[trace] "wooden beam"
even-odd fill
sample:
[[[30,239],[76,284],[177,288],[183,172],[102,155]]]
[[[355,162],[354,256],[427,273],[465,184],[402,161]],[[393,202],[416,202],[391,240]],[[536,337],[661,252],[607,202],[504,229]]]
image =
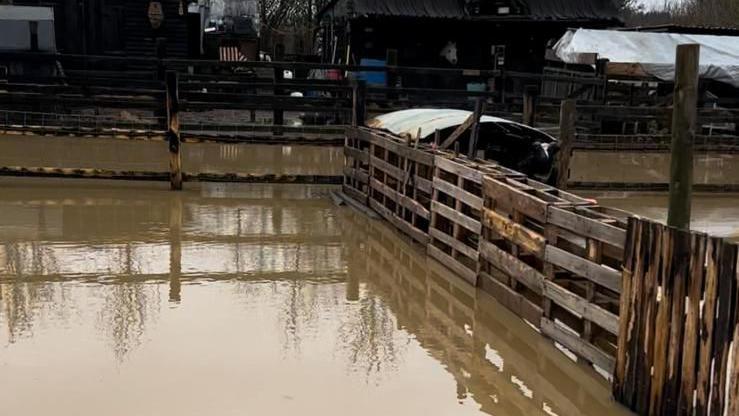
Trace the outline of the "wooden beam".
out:
[[[475,111],[460,125],[455,130],[451,135],[442,142],[439,148],[442,150],[447,149],[453,145],[467,130],[471,128],[474,124],[479,123],[479,120],[484,110],[483,105],[478,113],[477,105]]]
[[[572,155],[576,134],[576,100],[565,100],[561,102],[560,115],[560,126],[559,149],[556,157],[557,177],[556,185],[560,189],[567,189],[567,184],[569,177],[570,162]]]

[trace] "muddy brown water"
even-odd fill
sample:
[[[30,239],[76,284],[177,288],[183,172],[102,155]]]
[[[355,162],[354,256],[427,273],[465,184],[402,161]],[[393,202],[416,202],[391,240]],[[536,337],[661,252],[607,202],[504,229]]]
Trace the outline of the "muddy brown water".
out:
[[[691,228],[714,236],[727,238],[732,241],[739,242],[739,194],[728,193],[724,194],[718,193],[698,193],[693,195],[691,214]],[[666,222],[668,214],[668,193],[648,193],[616,192],[594,193],[586,193],[586,196],[594,198],[604,205],[625,210],[640,216]]]
[[[17,136],[0,135],[0,166],[87,168],[165,172],[169,171],[169,156],[167,143],[158,141],[78,138],[63,137]],[[305,145],[295,146],[207,143],[183,143],[182,148],[183,169],[188,173],[236,173],[265,174],[342,175],[343,148]]]
[[[1,414],[109,415],[228,415],[235,414],[308,415],[597,415],[626,414],[610,397],[607,383],[589,367],[571,361],[551,343],[484,294],[466,285],[382,223],[330,202],[328,186],[189,184],[181,194],[166,191],[166,184],[0,178],[0,410]]]

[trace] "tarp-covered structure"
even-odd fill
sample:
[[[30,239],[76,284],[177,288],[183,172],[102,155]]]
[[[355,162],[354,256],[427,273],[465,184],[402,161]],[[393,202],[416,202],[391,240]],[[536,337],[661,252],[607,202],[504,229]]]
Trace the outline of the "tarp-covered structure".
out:
[[[668,33],[631,32],[607,30],[579,29],[568,31],[553,48],[557,57],[566,63],[583,63],[595,54],[601,59],[609,59],[608,74],[629,75],[648,75],[667,81],[674,80],[676,47],[681,44],[700,44],[700,77],[725,83],[739,88],[739,36],[700,35]]]

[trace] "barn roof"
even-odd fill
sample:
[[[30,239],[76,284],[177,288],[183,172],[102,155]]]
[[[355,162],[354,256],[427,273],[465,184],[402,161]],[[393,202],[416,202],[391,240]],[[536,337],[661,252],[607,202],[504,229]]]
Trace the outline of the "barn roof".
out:
[[[417,17],[463,19],[467,18],[476,19],[516,19],[569,21],[592,20],[602,21],[619,19],[618,9],[612,0],[518,0],[510,2],[511,13],[503,15],[491,14],[472,15],[467,9],[463,0],[332,0],[319,14],[319,19],[328,13],[341,17],[361,17],[365,16],[388,17]]]

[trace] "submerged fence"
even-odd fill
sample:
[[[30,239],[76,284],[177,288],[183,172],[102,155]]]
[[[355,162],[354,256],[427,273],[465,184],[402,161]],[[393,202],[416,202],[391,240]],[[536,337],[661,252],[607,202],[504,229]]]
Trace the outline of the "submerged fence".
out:
[[[390,223],[426,248],[428,254],[474,286],[480,287],[544,334],[585,361],[614,376],[614,395],[619,401],[642,414],[709,414],[724,414],[721,409],[730,409],[728,414],[737,414],[739,387],[739,361],[728,359],[739,354],[739,299],[736,269],[736,246],[703,235],[675,231],[649,221],[631,218],[629,213],[600,206],[595,202],[535,181],[492,162],[475,160],[358,126],[347,130],[343,192],[356,201],[371,207]],[[693,412],[693,395],[698,397]]]

